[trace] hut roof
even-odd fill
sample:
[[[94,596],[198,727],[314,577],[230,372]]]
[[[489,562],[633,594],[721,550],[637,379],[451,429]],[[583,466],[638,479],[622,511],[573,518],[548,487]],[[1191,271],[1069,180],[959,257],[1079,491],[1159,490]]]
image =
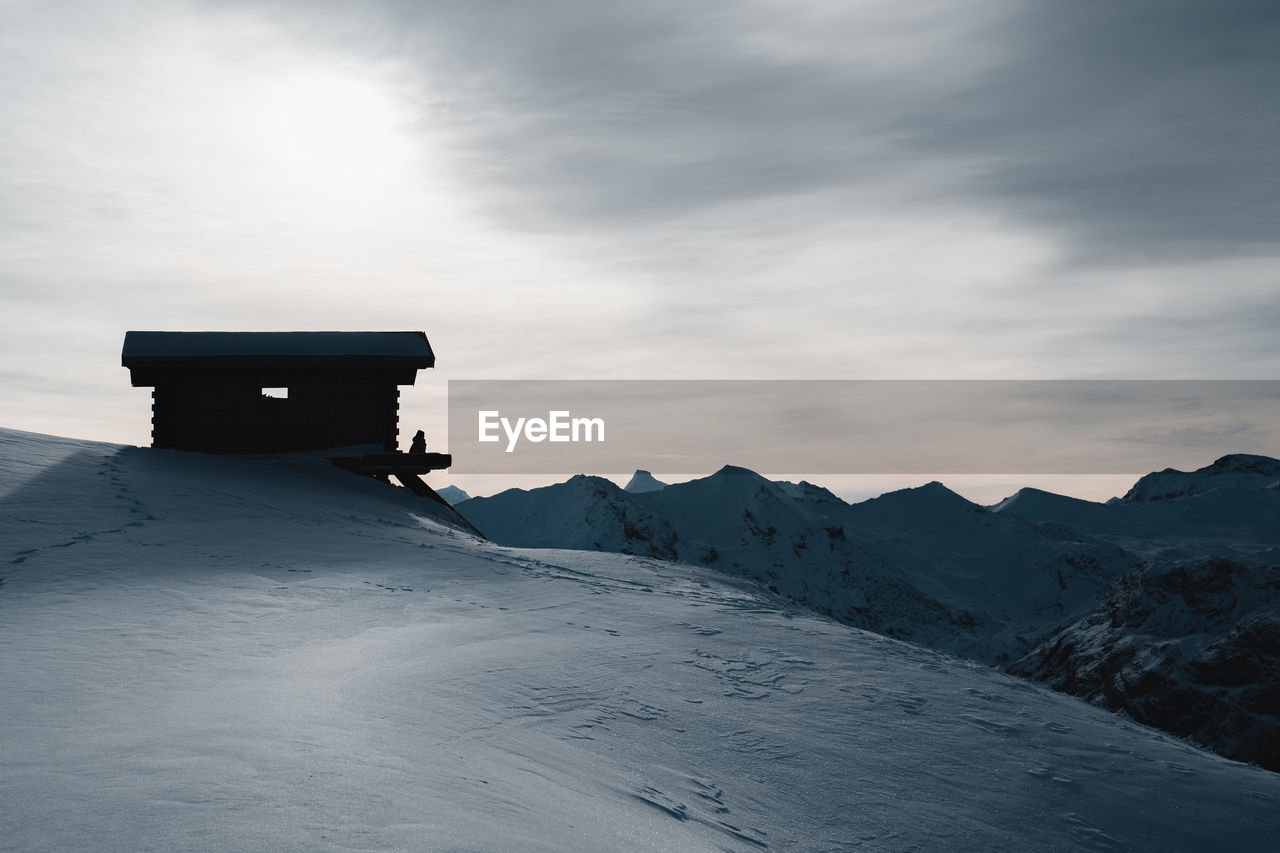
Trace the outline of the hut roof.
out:
[[[126,367],[151,367],[188,362],[211,364],[300,364],[348,361],[363,363],[375,362],[400,367],[429,368],[434,366],[435,356],[425,335],[422,331],[378,332],[212,332],[128,331],[125,336],[121,363]]]

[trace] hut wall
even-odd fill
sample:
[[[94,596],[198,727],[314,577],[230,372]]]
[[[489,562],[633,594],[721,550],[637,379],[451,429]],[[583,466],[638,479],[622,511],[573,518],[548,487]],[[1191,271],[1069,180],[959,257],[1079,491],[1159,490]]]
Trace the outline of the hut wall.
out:
[[[253,373],[180,373],[158,379],[153,394],[153,446],[207,452],[278,452],[373,444],[388,452],[396,450],[398,438],[398,389],[394,379],[369,374],[325,371],[286,375]],[[263,387],[288,387],[288,399],[263,396]]]

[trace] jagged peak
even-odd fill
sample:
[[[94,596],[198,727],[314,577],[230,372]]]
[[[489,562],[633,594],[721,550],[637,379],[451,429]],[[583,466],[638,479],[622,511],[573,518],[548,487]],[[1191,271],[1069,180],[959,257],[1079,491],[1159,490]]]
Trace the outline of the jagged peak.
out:
[[[450,484],[436,489],[436,493],[453,507],[474,497],[459,487]]]
[[[656,491],[665,488],[668,484],[655,478],[648,470],[637,469],[623,490],[632,493],[642,493]]]

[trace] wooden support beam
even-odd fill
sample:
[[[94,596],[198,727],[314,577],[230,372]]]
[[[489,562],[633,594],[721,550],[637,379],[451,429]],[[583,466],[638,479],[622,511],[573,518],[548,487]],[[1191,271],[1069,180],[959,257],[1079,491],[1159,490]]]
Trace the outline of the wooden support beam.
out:
[[[417,474],[449,467],[451,463],[451,455],[437,453],[415,454],[392,453],[388,454],[369,454],[359,457],[331,457],[330,461],[336,466],[360,475],[369,475],[389,484],[389,477],[394,477],[409,491],[418,496],[432,500],[445,507],[456,523],[463,528],[482,538],[487,538],[427,484],[420,479]]]
[[[360,456],[342,457],[331,457],[330,461],[337,466],[357,473],[398,475],[402,473],[407,474],[419,474],[450,468],[453,460],[450,454],[432,453],[373,453]]]

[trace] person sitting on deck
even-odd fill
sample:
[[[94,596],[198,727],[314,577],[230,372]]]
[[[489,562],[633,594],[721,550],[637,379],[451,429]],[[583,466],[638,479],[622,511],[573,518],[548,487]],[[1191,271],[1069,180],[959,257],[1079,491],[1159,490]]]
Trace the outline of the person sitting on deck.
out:
[[[426,448],[425,435],[423,430],[418,430],[412,440],[409,453],[414,454],[426,453]]]

